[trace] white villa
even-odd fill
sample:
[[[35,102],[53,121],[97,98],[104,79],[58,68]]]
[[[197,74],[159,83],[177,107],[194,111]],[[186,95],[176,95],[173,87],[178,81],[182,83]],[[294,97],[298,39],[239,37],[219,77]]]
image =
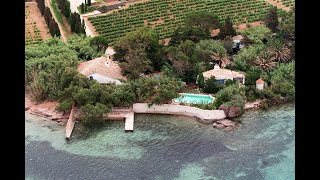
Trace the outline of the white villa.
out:
[[[220,65],[215,65],[213,69],[202,73],[204,77],[205,81],[206,80],[213,76],[215,77],[217,83],[220,84],[225,84],[225,81],[229,79],[238,81],[242,84],[246,83],[245,82],[245,76],[242,72],[238,72],[227,69],[222,69],[218,66]]]
[[[82,74],[89,78],[97,80],[99,83],[104,84],[113,84],[118,85],[122,84],[122,82],[118,80],[122,80],[126,81],[127,79],[121,73],[121,69],[118,64],[118,62],[116,62],[106,58],[106,57],[103,56],[98,58],[84,62],[80,63],[78,67],[78,71]]]

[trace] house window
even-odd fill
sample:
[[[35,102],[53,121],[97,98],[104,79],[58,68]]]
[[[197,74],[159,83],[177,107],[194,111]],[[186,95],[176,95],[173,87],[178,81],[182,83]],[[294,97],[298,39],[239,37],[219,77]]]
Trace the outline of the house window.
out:
[[[224,79],[220,79],[222,80],[216,80],[215,82],[218,84],[224,84]]]
[[[242,83],[243,82],[243,78],[234,78],[234,80],[239,82]]]

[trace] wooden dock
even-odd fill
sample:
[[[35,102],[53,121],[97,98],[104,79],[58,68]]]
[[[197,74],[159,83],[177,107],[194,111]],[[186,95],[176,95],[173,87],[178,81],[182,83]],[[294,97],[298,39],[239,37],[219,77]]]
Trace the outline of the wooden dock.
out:
[[[133,132],[134,124],[134,111],[133,113],[132,109],[123,109],[114,108],[111,112],[107,114],[107,119],[112,120],[125,120],[125,132]]]
[[[125,120],[125,132],[133,132],[134,122],[134,112],[130,112],[132,113],[128,113]]]
[[[105,118],[111,120],[125,120],[125,132],[133,132],[134,122],[134,112],[131,110],[133,109],[114,109],[105,116]],[[73,119],[73,117],[75,112],[75,108],[73,104],[71,111],[66,127],[66,139],[70,139],[75,123],[75,122]]]
[[[73,103],[72,107],[68,121],[66,127],[66,139],[70,139],[71,135],[72,132],[74,127],[75,121],[74,122],[73,117],[75,109],[74,105]]]

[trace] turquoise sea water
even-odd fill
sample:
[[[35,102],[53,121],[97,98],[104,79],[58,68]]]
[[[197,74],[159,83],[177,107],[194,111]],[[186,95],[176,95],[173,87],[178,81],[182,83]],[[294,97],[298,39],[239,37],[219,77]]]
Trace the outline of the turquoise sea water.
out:
[[[133,180],[137,179],[176,180],[250,179],[257,180],[261,179],[274,180],[294,180],[295,152],[295,119],[294,104],[274,108],[268,111],[249,111],[237,119],[241,121],[241,126],[231,132],[224,132],[213,128],[212,125],[202,124],[191,118],[165,115],[135,115],[135,129],[133,133],[124,133],[124,121],[108,121],[101,127],[84,128],[77,124],[71,141],[67,142],[64,138],[65,132],[64,127],[52,121],[26,114],[25,126],[26,130],[25,161],[25,167],[26,179],[73,179],[77,180],[84,179]]]
[[[174,99],[175,102],[179,102],[193,104],[205,104],[212,103],[214,99],[214,98],[208,95],[204,95],[192,94],[184,93],[180,95],[180,97]]]

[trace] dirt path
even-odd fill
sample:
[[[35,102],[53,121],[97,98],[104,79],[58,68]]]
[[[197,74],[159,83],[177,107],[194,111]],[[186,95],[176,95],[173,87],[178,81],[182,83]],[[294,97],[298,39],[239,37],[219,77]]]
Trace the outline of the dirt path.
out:
[[[50,33],[47,25],[45,21],[43,16],[42,16],[38,7],[37,6],[36,2],[30,2],[26,3],[26,8],[28,8],[30,12],[27,19],[25,21],[26,24],[30,23],[35,22],[36,24],[37,29],[40,30],[40,35],[42,40],[45,40],[51,37],[52,37]],[[25,28],[30,30],[34,34],[32,26],[26,25]]]
[[[262,21],[256,21],[251,23],[247,23],[239,24],[236,28],[236,30],[245,30],[255,27],[259,26],[264,25],[264,22]],[[250,24],[250,28],[247,27],[247,24]]]
[[[53,17],[57,23],[61,33],[61,37],[60,37],[64,43],[65,41],[66,43],[68,35],[63,26],[58,20],[55,13],[54,12],[53,7],[52,9],[51,1],[49,0],[45,0],[45,4],[48,8],[49,6],[49,8],[51,12]]]
[[[273,0],[265,0],[266,2],[274,6],[277,6],[277,8],[282,9],[286,11],[289,11],[290,9],[290,7],[286,7],[281,1]]]
[[[67,38],[73,34],[71,30],[71,27],[66,17],[64,16],[62,16],[63,21],[65,29],[64,28],[65,32]]]
[[[93,36],[99,36],[100,35],[96,30],[95,28],[88,19],[88,17],[86,16],[82,16],[83,20],[84,19],[86,27],[86,32],[87,34],[87,29],[89,29],[90,34]]]

